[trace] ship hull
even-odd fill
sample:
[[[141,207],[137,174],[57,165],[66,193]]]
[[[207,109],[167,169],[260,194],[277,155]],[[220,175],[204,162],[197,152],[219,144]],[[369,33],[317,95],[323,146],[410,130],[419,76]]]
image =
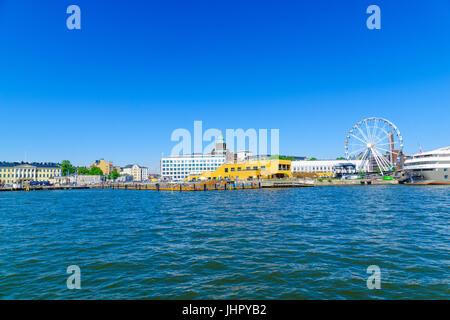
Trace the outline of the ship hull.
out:
[[[407,183],[432,185],[439,184],[450,184],[450,168],[435,168],[437,169],[419,170],[413,170],[411,173]]]

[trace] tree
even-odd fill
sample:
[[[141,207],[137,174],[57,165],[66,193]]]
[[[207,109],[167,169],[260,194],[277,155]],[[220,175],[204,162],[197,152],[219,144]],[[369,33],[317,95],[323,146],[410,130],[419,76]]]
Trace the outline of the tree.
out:
[[[290,156],[273,155],[272,155],[269,159],[272,159],[270,160],[274,159],[285,160],[289,160],[294,161],[295,159],[294,157]]]
[[[346,158],[344,157],[340,157],[336,158],[336,160],[346,160]]]
[[[73,174],[75,171],[75,169],[69,160],[63,160],[61,163],[60,167],[62,170],[62,176],[67,176],[69,174]]]
[[[89,175],[102,175],[104,174],[102,170],[98,167],[95,167],[95,166],[91,168],[89,172]]]
[[[120,174],[117,170],[113,170],[111,173],[112,180],[113,178],[114,180],[118,178],[119,176],[120,178]]]
[[[80,175],[88,175],[90,174],[90,170],[84,167],[78,167],[77,170],[77,174]]]
[[[119,176],[120,178],[120,174],[116,171],[118,170],[113,170],[107,177],[108,180],[112,180],[110,179],[114,180],[118,178]]]
[[[314,157],[313,157],[308,160],[310,161],[315,161],[318,159]]]

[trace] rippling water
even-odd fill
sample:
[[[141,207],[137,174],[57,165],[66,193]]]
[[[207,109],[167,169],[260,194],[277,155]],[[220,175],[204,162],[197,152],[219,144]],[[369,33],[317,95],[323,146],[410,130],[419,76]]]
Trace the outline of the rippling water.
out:
[[[192,192],[178,193],[130,190],[109,190],[0,192],[0,299],[275,299],[365,299],[369,298],[414,299],[449,298],[450,242],[449,222],[450,212],[450,187],[375,186],[323,187],[298,189]],[[66,286],[66,267],[77,264],[81,269],[81,290],[68,290]],[[378,265],[381,269],[381,290],[369,290],[366,285],[368,265]]]

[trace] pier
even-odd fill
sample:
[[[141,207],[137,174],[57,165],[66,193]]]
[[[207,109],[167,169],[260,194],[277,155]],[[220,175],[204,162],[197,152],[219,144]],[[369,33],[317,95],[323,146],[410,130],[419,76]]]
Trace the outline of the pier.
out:
[[[71,190],[94,189],[111,189],[134,190],[172,191],[171,192],[189,191],[238,190],[252,189],[273,188],[287,188],[310,187],[314,186],[314,181],[287,179],[273,179],[271,180],[245,181],[215,181],[193,182],[176,183],[164,182],[140,183],[114,183],[90,185],[69,185],[47,186],[24,186],[17,188],[8,187],[6,188],[0,188],[0,191],[29,191],[52,190]]]

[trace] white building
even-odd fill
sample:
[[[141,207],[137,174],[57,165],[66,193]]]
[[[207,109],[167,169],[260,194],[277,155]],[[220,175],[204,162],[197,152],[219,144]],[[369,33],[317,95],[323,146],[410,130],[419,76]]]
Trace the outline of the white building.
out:
[[[215,155],[209,154],[205,155],[199,154],[195,154],[191,155],[173,156],[170,157],[162,158],[160,164],[160,168],[161,176],[173,180],[182,180],[186,178],[191,174],[200,174],[205,171],[214,171],[219,167],[225,162],[226,156],[224,155]]]
[[[132,164],[134,165],[128,165],[122,168],[120,174],[123,175],[129,175],[133,177],[133,181],[144,181],[148,180],[148,168],[146,167],[142,167],[136,164]]]
[[[362,160],[300,160],[298,161],[292,161],[291,165],[291,169],[293,173],[297,172],[308,173],[333,173],[333,166],[338,166],[342,164],[352,164],[356,166],[356,170],[365,172],[368,168],[362,168]]]
[[[250,151],[238,151],[236,155],[236,158],[237,162],[244,162],[248,161],[251,156],[252,158],[252,152]]]

